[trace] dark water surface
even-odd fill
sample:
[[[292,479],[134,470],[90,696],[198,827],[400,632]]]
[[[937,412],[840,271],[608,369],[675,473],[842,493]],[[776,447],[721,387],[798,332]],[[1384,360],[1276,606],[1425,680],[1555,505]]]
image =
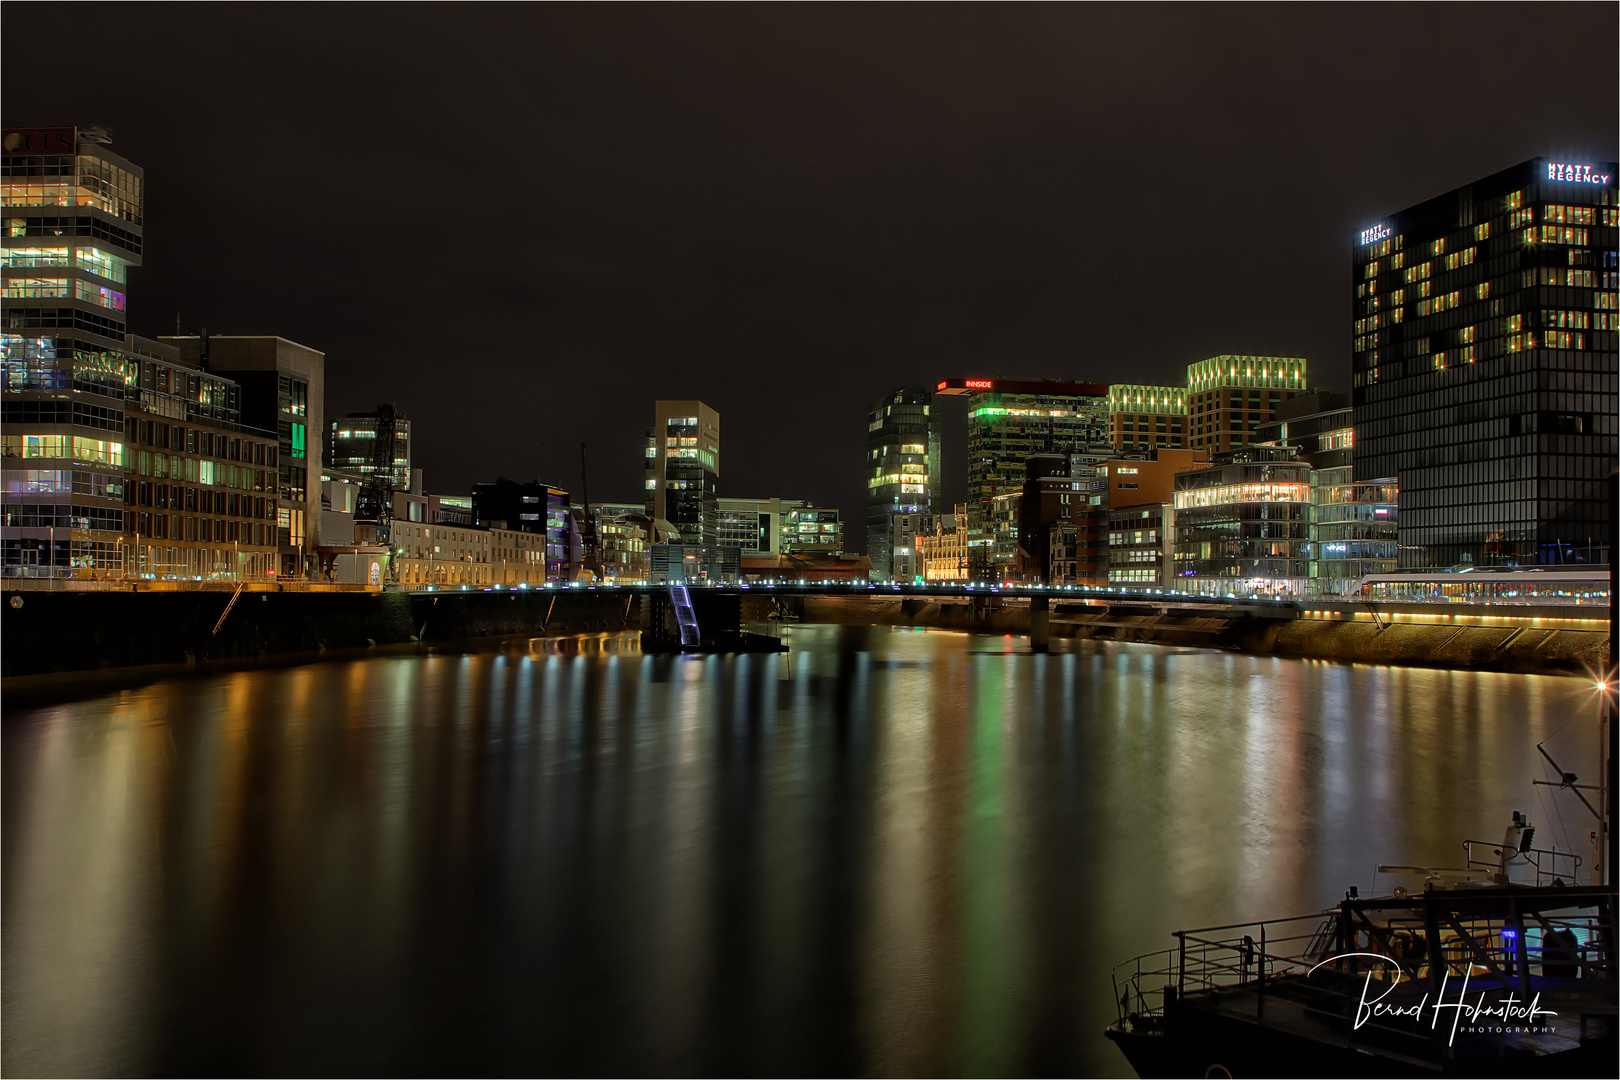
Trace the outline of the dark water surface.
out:
[[[1587,685],[1580,679],[1327,665],[1204,651],[1065,641],[1052,656],[1017,655],[1020,640],[885,628],[799,626],[790,656],[641,657],[632,634],[516,643],[500,653],[390,657],[190,678],[69,705],[7,712],[3,730],[3,1064],[5,1075],[439,1074],[1130,1075],[1101,1029],[1113,1018],[1111,965],[1169,943],[1168,930],[1322,909],[1355,883],[1368,890],[1376,862],[1458,865],[1463,837],[1498,838],[1513,808],[1537,819],[1537,847],[1586,837],[1585,810],[1532,790],[1541,738],[1570,770],[1590,772],[1596,747]]]

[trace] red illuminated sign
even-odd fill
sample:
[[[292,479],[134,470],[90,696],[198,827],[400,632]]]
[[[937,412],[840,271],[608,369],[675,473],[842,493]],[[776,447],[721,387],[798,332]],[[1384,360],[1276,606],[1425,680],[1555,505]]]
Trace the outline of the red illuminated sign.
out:
[[[991,380],[966,380],[964,384],[967,388],[990,389],[993,384]]]
[[[51,127],[47,128],[8,128],[4,130],[3,147],[5,154],[49,155],[70,155],[76,152],[76,127]]]
[[[942,390],[946,389],[947,385],[947,381],[942,381],[938,383],[936,390]]]

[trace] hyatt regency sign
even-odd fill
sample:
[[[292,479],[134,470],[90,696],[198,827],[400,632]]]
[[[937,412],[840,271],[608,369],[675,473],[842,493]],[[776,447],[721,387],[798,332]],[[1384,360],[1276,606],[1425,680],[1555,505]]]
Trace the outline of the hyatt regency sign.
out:
[[[1585,183],[1608,184],[1612,178],[1610,175],[1592,173],[1592,166],[1563,163],[1549,163],[1547,176],[1548,180]]]
[[[1360,244],[1364,245],[1380,241],[1387,238],[1391,235],[1391,231],[1387,224],[1380,224],[1360,232]]]

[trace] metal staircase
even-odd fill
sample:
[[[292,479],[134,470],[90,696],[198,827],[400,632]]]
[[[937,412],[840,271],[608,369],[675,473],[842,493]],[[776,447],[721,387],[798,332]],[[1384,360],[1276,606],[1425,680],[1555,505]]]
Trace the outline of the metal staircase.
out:
[[[701,642],[701,633],[687,588],[683,583],[669,586],[669,592],[679,626],[681,642],[682,646],[699,646]]]

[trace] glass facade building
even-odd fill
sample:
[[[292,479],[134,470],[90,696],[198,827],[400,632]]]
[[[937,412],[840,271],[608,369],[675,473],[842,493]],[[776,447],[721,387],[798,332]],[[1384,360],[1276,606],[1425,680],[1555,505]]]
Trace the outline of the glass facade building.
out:
[[[720,414],[699,400],[669,401],[656,401],[654,424],[646,433],[645,459],[646,515],[656,523],[661,520],[673,526],[686,544],[714,545],[719,542],[718,478],[720,469]]]
[[[932,410],[932,393],[920,387],[902,387],[878,397],[868,411],[868,433],[866,543],[874,581],[911,580],[914,574],[896,574],[896,558],[905,562],[910,570],[912,544],[905,539],[907,531],[896,522],[934,513],[939,487],[940,452],[939,433]]]
[[[1616,164],[1536,158],[1369,224],[1353,239],[1355,479],[1395,478],[1398,482],[1401,562],[1408,567],[1499,566],[1601,562],[1610,559],[1607,478],[1620,451],[1617,441],[1617,231]]]
[[[1292,398],[1278,409],[1276,421],[1259,429],[1261,443],[1292,447],[1313,468],[1312,483],[1313,504],[1310,548],[1312,592],[1340,596],[1353,590],[1365,575],[1391,572],[1398,567],[1398,511],[1396,482],[1388,478],[1360,482],[1353,479],[1354,437],[1350,396],[1318,389]]]
[[[1312,500],[1311,468],[1288,448],[1255,446],[1222,454],[1210,467],[1177,474],[1173,499],[1175,539],[1174,564],[1178,591],[1207,595],[1283,595],[1309,592],[1309,552]]]
[[[4,524],[0,525],[1,573],[19,577],[93,576],[122,570],[125,523],[125,395],[139,395],[140,369],[125,356],[127,273],[142,263],[144,172],[107,148],[110,138],[101,129],[5,128],[0,166],[0,194],[5,226],[0,355],[3,359],[3,424]]]

